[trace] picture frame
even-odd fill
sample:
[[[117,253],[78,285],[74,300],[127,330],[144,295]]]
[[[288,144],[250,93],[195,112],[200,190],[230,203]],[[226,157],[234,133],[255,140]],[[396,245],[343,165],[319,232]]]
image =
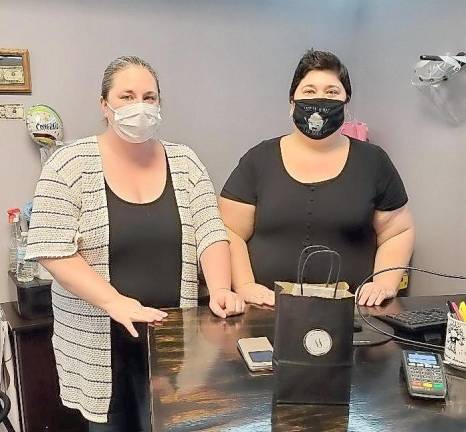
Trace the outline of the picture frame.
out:
[[[12,94],[23,93],[30,94],[32,90],[30,70],[29,53],[28,49],[0,48],[0,94]]]

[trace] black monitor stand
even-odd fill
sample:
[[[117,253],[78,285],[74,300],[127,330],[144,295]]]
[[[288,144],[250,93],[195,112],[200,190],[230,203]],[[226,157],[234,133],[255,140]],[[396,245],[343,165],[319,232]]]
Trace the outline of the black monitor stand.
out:
[[[391,337],[384,334],[378,332],[365,323],[359,315],[355,312],[353,331],[353,346],[368,346],[381,344],[389,341]],[[366,319],[371,323],[388,333],[392,334],[394,333],[393,329],[389,325],[378,320],[374,317],[370,316],[366,316]]]

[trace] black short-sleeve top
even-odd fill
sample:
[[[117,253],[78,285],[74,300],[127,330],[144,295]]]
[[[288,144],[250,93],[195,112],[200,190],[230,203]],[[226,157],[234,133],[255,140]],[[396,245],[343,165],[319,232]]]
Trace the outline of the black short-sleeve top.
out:
[[[375,210],[390,211],[400,208],[407,203],[408,199],[402,180],[387,154],[378,146],[351,138],[347,160],[340,174],[331,179],[314,183],[302,183],[296,180],[286,171],[281,155],[280,138],[274,138],[260,143],[245,154],[228,179],[221,193],[222,197],[256,206],[254,232],[247,245],[256,282],[273,288],[275,281],[296,281],[298,259],[303,248],[310,245],[325,245],[338,252],[342,258],[342,263],[340,280],[348,282],[353,291],[360,282],[372,272],[377,248],[377,241],[373,223]],[[318,283],[327,281],[329,259],[321,256],[313,260],[304,272],[306,281]]]

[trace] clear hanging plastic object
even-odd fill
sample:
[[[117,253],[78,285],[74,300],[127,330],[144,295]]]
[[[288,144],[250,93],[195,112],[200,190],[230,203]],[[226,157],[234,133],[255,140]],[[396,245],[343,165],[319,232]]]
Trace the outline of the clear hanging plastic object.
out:
[[[416,86],[428,86],[437,85],[445,81],[450,79],[466,65],[466,53],[460,53],[455,56],[446,55],[444,56],[436,56],[422,55],[420,61],[415,65],[413,78],[412,79],[412,84]]]
[[[412,83],[431,103],[424,108],[431,111],[431,115],[439,119],[443,118],[453,125],[458,126],[466,121],[466,54],[462,52],[456,55],[446,55],[442,56],[426,55],[420,55],[420,61],[415,65],[413,73]],[[432,106],[433,110],[429,110]]]

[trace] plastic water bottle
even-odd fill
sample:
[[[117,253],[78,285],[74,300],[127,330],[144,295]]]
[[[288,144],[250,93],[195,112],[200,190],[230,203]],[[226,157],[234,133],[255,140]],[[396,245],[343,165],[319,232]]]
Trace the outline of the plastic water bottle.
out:
[[[33,275],[34,278],[39,278],[39,264],[37,260],[31,260]]]
[[[24,258],[26,253],[27,241],[27,232],[23,232],[21,235],[21,241],[18,246],[17,255],[17,275],[16,277],[19,282],[27,282],[32,281],[34,277],[33,270],[33,265],[31,261],[26,261]]]
[[[16,274],[17,266],[17,250],[20,239],[20,235],[19,214],[20,210],[18,208],[8,209],[8,220],[10,233],[9,238],[8,252],[9,254],[9,271]]]
[[[14,226],[12,222],[10,225],[10,233],[8,250],[9,256],[9,271],[16,274],[17,258],[16,260],[17,254],[17,242],[16,238],[14,234]]]

